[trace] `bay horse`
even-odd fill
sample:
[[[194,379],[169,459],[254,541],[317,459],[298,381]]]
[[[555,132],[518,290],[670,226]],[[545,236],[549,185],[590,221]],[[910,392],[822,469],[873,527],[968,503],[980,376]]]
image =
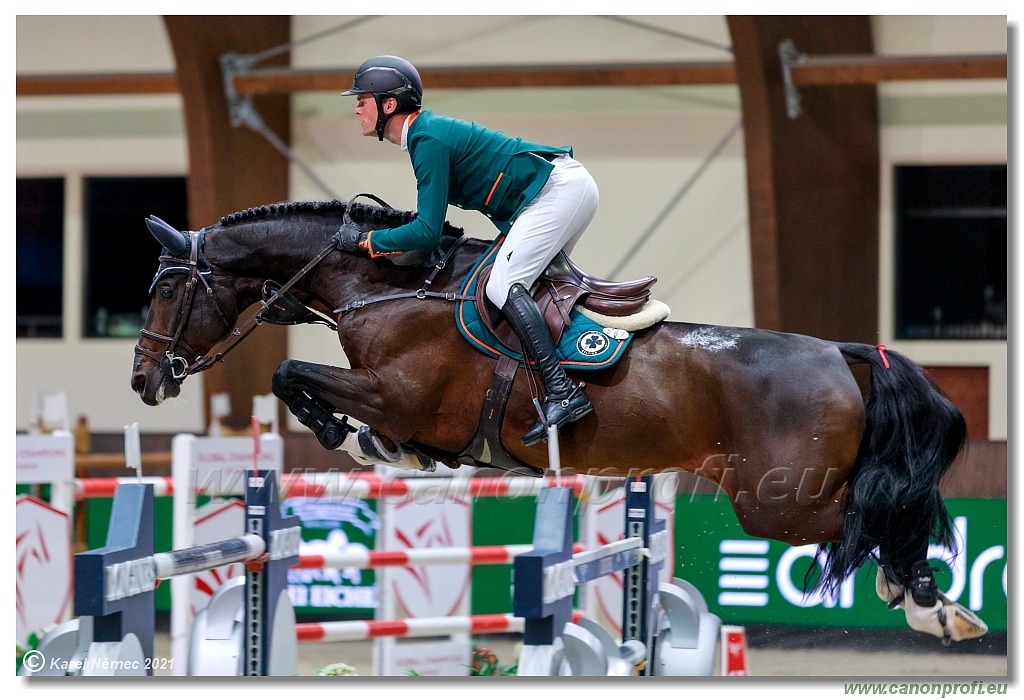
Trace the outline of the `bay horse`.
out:
[[[930,539],[953,548],[953,536],[938,480],[962,451],[967,431],[961,413],[918,366],[899,353],[873,346],[756,329],[663,321],[637,332],[622,359],[608,368],[575,374],[585,381],[595,411],[563,431],[558,447],[564,470],[621,477],[684,469],[716,483],[727,495],[746,534],[796,545],[818,544],[822,570],[815,585],[830,592],[870,558],[878,563],[876,592],[890,607],[903,606],[910,626],[950,642],[979,636],[988,631],[981,619],[939,592],[926,557]],[[415,213],[350,202],[290,202],[236,212],[199,231],[180,232],[153,216],[145,222],[164,248],[153,284],[146,323],[135,351],[131,387],[150,406],[177,395],[183,379],[210,366],[257,325],[286,309],[282,323],[320,321],[336,329],[350,369],[288,359],[273,374],[273,391],[328,448],[342,447],[363,463],[386,461],[428,470],[436,461],[457,468],[477,433],[486,396],[493,387],[496,361],[470,345],[456,329],[452,302],[490,244],[447,226],[442,242],[446,259],[370,258],[338,251],[332,238],[346,216],[368,228],[391,227],[411,220]],[[509,378],[507,402],[499,428],[503,452],[540,475],[549,464],[545,444],[523,447],[519,439],[536,421],[534,381],[516,366]],[[850,366],[868,365],[871,383],[865,399]],[[236,326],[242,312],[259,304],[258,316]],[[348,416],[366,425],[357,432],[347,424]]]

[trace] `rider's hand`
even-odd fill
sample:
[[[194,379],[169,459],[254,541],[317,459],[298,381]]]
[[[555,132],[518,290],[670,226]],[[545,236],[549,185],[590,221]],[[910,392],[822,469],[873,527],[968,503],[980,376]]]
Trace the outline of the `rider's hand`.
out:
[[[350,221],[344,223],[332,237],[336,241],[339,248],[343,251],[358,254],[368,254],[367,247],[367,243],[368,233],[360,229],[358,225]]]

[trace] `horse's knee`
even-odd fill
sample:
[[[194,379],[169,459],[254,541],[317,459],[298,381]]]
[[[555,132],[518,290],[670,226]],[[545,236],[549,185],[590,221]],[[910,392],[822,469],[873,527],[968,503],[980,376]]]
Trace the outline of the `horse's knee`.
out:
[[[285,359],[278,367],[273,374],[271,387],[273,394],[284,401],[294,393],[293,384],[293,379],[296,369],[297,361],[289,359]]]

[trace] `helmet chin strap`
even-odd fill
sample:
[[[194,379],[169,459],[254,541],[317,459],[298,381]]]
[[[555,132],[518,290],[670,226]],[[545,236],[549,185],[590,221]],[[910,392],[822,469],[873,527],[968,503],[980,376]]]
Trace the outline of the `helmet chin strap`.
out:
[[[382,96],[379,94],[374,94],[373,96],[376,103],[378,113],[375,128],[379,141],[384,141],[384,131],[386,124],[390,118],[394,116],[394,113],[388,115],[384,113],[382,102],[383,102]]]

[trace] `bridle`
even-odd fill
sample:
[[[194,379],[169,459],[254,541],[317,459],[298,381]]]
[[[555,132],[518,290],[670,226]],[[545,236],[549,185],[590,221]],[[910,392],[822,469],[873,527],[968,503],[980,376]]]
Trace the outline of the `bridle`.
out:
[[[207,370],[219,361],[262,323],[271,306],[329,254],[337,248],[333,240],[287,282],[262,299],[260,307],[219,342],[204,356],[195,351],[182,337],[193,310],[197,288],[202,284],[208,298],[213,302],[214,308],[226,327],[232,326],[217,303],[212,288],[206,278],[210,271],[201,271],[200,252],[203,241],[203,231],[188,233],[190,240],[189,256],[187,260],[171,255],[159,257],[160,263],[179,266],[164,268],[158,272],[157,279],[172,270],[184,270],[187,264],[187,279],[179,308],[175,316],[177,323],[173,335],[163,335],[144,328],[140,334],[142,338],[158,344],[158,350],[151,350],[138,343],[134,352],[143,354],[158,363],[164,373],[179,383],[187,376]]]
[[[136,355],[141,353],[158,363],[165,374],[180,382],[188,375],[208,368],[212,363],[194,350],[182,337],[193,309],[197,289],[201,284],[206,291],[207,297],[213,300],[215,310],[227,327],[229,323],[217,304],[212,288],[206,278],[210,271],[201,271],[199,261],[202,242],[202,232],[187,232],[190,238],[189,259],[185,259],[171,255],[160,255],[161,265],[169,265],[158,271],[154,286],[162,276],[183,270],[188,276],[179,307],[175,315],[176,327],[172,335],[163,335],[144,328],[140,332],[141,338],[158,344],[159,350],[151,350],[138,343],[135,348]]]

